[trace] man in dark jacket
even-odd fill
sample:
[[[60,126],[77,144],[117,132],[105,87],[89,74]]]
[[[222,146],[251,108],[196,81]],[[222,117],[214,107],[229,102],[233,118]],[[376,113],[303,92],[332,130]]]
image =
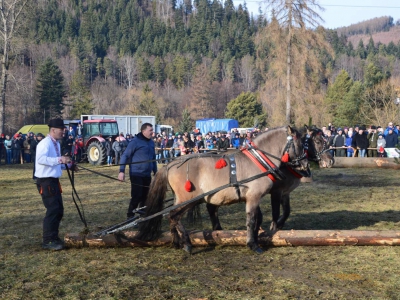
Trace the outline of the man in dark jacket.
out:
[[[341,129],[340,126],[337,130],[337,134],[334,136],[333,141],[333,147],[337,148],[336,149],[335,154],[336,157],[346,157],[346,148],[345,144],[346,140],[346,136],[343,133],[342,127]]]
[[[226,151],[228,147],[229,148],[230,143],[229,138],[228,140],[224,134],[222,134],[219,139],[217,143],[218,151],[222,150],[221,149],[225,151]]]
[[[365,157],[366,152],[366,148],[367,150],[369,144],[367,136],[365,133],[366,128],[365,126],[361,126],[358,131],[359,132],[354,134],[352,141],[352,147],[358,150],[359,152],[359,157]]]
[[[396,146],[398,142],[398,137],[397,135],[392,128],[389,128],[388,133],[385,137],[386,143],[386,148],[392,148],[396,147]]]
[[[377,157],[377,149],[376,151],[377,146],[378,134],[376,131],[376,126],[372,125],[370,129],[369,128],[367,137],[369,142],[368,151],[368,157]],[[371,149],[372,148],[374,149]]]
[[[131,184],[131,198],[127,214],[128,219],[134,216],[133,212],[138,206],[143,207],[148,193],[151,180],[151,173],[157,174],[157,164],[155,160],[155,146],[152,139],[153,129],[153,125],[149,123],[144,123],[141,127],[141,132],[128,144],[126,149],[123,153],[120,160],[120,168],[118,178],[121,182],[125,180],[125,164],[133,163],[129,165],[129,173]]]

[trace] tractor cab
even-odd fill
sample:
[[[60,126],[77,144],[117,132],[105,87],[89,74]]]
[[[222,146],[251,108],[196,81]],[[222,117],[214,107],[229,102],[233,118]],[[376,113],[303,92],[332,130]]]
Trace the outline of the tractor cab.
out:
[[[84,151],[90,164],[96,165],[100,165],[105,162],[106,158],[106,154],[105,145],[106,139],[110,136],[114,139],[119,135],[118,126],[117,122],[114,120],[101,119],[97,120],[85,120],[83,123],[83,130],[82,135],[83,139]]]

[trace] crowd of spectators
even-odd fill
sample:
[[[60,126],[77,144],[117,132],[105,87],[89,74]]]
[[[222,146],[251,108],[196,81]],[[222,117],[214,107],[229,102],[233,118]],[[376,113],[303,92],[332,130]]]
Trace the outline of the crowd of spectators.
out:
[[[6,164],[14,164],[35,163],[36,151],[38,143],[46,136],[41,133],[36,134],[31,132],[25,135],[20,132],[13,136],[1,134],[0,139],[0,163],[4,162]],[[82,138],[81,134],[76,133],[72,126],[64,130],[63,138],[60,142],[63,155],[71,156],[73,160],[80,161],[82,152]]]
[[[205,153],[212,150],[225,151],[229,148],[233,148],[237,149],[250,143],[252,139],[256,137],[261,131],[257,128],[241,133],[237,130],[233,130],[232,132],[212,132],[202,133],[198,127],[189,132],[180,133],[178,132],[173,135],[168,135],[164,132],[154,134],[153,138],[156,146],[156,156],[162,163],[168,163],[171,158],[186,155],[192,153]]]
[[[332,155],[338,157],[386,157],[386,148],[393,148],[399,146],[400,132],[399,124],[394,126],[390,121],[386,127],[372,125],[368,127],[355,125],[354,127],[336,127],[331,124],[322,127],[323,135]],[[202,133],[199,128],[195,128],[190,132],[167,134],[166,132],[154,133],[152,137],[155,143],[156,159],[163,163],[168,163],[172,158],[192,153],[202,153],[214,150],[224,151],[229,148],[238,149],[247,145],[262,131],[257,128],[242,133],[237,130],[230,132],[212,132]],[[44,136],[40,134],[36,135],[32,132],[25,136],[19,132],[12,138],[8,135],[2,134],[0,138],[0,161],[4,160],[6,164],[21,164],[34,162],[37,145]],[[64,134],[61,144],[63,154],[71,156],[74,161],[81,161],[83,144],[81,127],[76,128],[70,127],[64,129]],[[108,165],[119,164],[120,157],[134,136],[129,133],[125,135],[121,133],[117,138],[107,137],[105,145]]]
[[[367,128],[365,125],[360,126],[356,125],[353,127],[339,127],[337,128],[331,124],[322,128],[325,139],[332,155],[338,157],[386,157],[387,153],[385,149],[390,148],[394,148],[399,145],[400,131],[399,125],[393,125],[393,122],[389,122],[387,127],[378,126],[372,125]]]

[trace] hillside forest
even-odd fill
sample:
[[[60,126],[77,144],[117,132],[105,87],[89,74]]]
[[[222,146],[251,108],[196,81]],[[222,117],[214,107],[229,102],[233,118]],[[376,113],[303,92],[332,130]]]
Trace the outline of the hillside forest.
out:
[[[243,126],[279,126],[286,123],[287,82],[291,83],[291,122],[296,125],[308,124],[310,117],[319,127],[330,122],[338,126],[359,124],[384,126],[389,121],[400,122],[398,101],[400,82],[400,37],[395,34],[384,43],[373,38],[400,28],[400,23],[389,16],[377,18],[351,26],[332,30],[319,26],[292,26],[290,30],[275,15],[265,16],[261,10],[259,16],[251,15],[244,4],[235,7],[233,1],[199,0],[42,0],[34,1],[16,0],[17,5],[7,10],[20,8],[13,28],[6,15],[1,15],[0,36],[2,60],[2,88],[2,115],[5,133],[12,133],[24,124],[43,124],[56,115],[69,120],[79,118],[81,114],[156,115],[158,123],[179,126],[183,114],[194,120],[204,118],[237,118]],[[287,81],[287,40],[288,32],[292,35],[290,41],[291,78]]]

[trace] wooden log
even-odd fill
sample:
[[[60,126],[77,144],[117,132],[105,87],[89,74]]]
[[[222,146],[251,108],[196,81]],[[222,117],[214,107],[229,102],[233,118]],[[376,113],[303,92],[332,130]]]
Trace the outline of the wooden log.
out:
[[[283,230],[277,232],[273,235],[264,231],[260,231],[258,244],[268,246],[343,246],[347,245],[358,246],[396,246],[400,245],[400,231],[390,230],[384,231],[370,230],[372,231],[358,230],[293,230],[287,231]],[[144,242],[135,239],[135,231],[129,231],[119,234],[111,234],[100,238],[92,235],[85,235],[73,233],[66,234],[64,240],[67,247],[114,247],[118,246],[123,247],[161,246],[170,245],[172,240],[170,233],[163,233],[159,239],[151,242]],[[226,231],[194,231],[190,232],[190,236],[193,246],[213,246],[217,245],[234,246],[246,246],[246,231],[234,230]]]
[[[367,157],[335,157],[335,163],[333,164],[333,168],[372,168],[395,169],[400,169],[400,163],[397,163],[395,158],[389,158]]]

